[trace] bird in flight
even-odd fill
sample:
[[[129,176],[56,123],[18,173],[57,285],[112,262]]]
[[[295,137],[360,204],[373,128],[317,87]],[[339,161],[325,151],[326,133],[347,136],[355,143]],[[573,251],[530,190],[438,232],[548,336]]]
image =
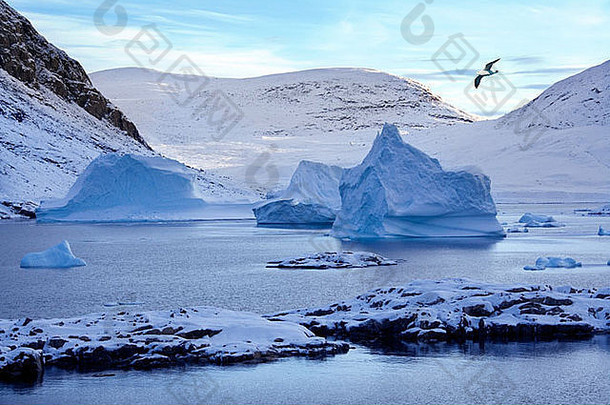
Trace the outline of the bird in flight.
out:
[[[483,77],[488,76],[490,76],[496,73],[498,73],[498,70],[492,70],[492,65],[500,60],[500,58],[486,64],[484,69],[477,72],[477,75],[474,81],[474,84],[475,88],[478,88]]]

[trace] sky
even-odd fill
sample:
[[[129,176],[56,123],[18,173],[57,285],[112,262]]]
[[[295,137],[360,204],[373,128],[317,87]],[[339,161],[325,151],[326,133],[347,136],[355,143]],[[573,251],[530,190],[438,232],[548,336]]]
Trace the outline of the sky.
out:
[[[80,62],[89,73],[112,68],[137,66],[171,72],[187,63],[196,73],[220,77],[248,77],[321,67],[355,67],[372,68],[419,81],[448,102],[472,114],[492,117],[513,109],[536,96],[551,84],[610,58],[610,1],[516,0],[510,2],[427,0],[416,1],[278,0],[257,1],[249,0],[196,1],[192,0],[8,0],[9,4],[27,17],[41,34]],[[501,73],[488,82],[495,88],[493,102],[480,99],[485,92],[472,93],[472,81],[477,70],[495,58],[502,58],[495,66]]]

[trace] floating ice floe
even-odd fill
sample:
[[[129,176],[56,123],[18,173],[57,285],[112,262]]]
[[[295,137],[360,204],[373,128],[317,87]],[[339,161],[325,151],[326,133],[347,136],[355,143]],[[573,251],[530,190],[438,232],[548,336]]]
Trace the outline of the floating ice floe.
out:
[[[536,261],[535,265],[533,266],[528,265],[524,267],[524,270],[543,270],[547,268],[567,268],[569,269],[578,267],[582,267],[582,263],[577,261],[570,257],[560,258],[562,257],[539,257]]]
[[[124,155],[114,154],[104,154],[95,159],[78,178],[64,199],[51,201],[43,201],[36,213],[38,221],[120,221],[159,220],[189,218],[189,214],[197,212],[206,206],[205,201],[199,197],[194,184],[194,175],[192,170],[176,161],[157,156],[151,157],[128,154]]]
[[[69,245],[68,241],[64,240],[59,244],[41,252],[35,252],[26,254],[21,260],[20,267],[25,268],[66,268],[84,266],[86,265],[85,261],[74,256]]]
[[[311,356],[330,355],[347,352],[348,345],[341,342],[331,342],[316,336],[303,326],[288,322],[273,322],[253,313],[231,311],[209,307],[199,307],[169,311],[122,311],[117,314],[108,313],[94,314],[76,318],[32,320],[28,318],[15,320],[0,320],[0,377],[7,379],[31,374],[37,365],[33,363],[16,363],[20,351],[27,350],[28,357],[34,351],[43,357],[45,366],[65,368],[76,368],[82,370],[128,368],[145,369],[163,367],[192,362],[199,363],[226,364],[249,361],[265,361],[287,356]]]
[[[525,227],[514,226],[510,226],[505,228],[505,232],[508,233],[527,233],[530,231]]]
[[[605,229],[600,225],[598,229],[598,235],[601,236],[610,236],[610,230]]]
[[[385,124],[382,131],[376,138],[370,151],[361,164],[353,168],[344,170],[339,189],[342,205],[333,226],[333,234],[338,237],[361,238],[396,237],[442,237],[505,236],[504,232],[496,218],[496,207],[490,193],[490,181],[487,176],[466,171],[445,171],[437,160],[404,142],[395,126]]]
[[[525,227],[547,228],[556,227],[563,227],[564,224],[557,222],[552,216],[532,214],[533,213],[526,213],[521,216],[518,222]]]
[[[553,288],[545,285],[497,285],[461,279],[418,280],[402,286],[376,289],[352,299],[321,307],[295,310],[267,316],[273,320],[283,320],[299,323],[319,335],[364,342],[394,342],[398,340],[475,340],[494,339],[515,340],[545,338],[587,338],[596,333],[610,333],[610,288],[581,290],[570,287]]]
[[[287,189],[276,198],[259,203],[253,210],[258,224],[332,224],[341,205],[341,199],[339,193],[339,183],[343,169],[337,166],[307,161],[301,161],[294,173]]]
[[[382,266],[397,265],[396,261],[387,259],[374,253],[368,252],[358,252],[344,251],[342,252],[323,252],[310,255],[268,262],[267,267],[286,268],[316,269],[339,268],[359,268],[373,266]]]

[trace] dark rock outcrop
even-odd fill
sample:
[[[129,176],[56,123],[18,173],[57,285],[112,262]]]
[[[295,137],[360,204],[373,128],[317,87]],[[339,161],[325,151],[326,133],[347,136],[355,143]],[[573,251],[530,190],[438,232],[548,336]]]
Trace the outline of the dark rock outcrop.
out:
[[[29,21],[14,10],[5,1],[0,0],[0,68],[4,69],[10,75],[34,89],[45,87],[66,101],[74,102],[94,117],[106,121],[115,127],[125,132],[131,137],[148,147],[135,126],[125,115],[95,88],[81,65],[64,52],[48,42],[44,37],[37,32]]]

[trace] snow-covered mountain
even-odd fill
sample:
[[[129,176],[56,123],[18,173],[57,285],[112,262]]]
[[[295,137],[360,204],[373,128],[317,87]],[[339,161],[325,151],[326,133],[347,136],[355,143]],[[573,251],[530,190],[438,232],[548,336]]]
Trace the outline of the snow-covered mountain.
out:
[[[554,84],[533,100],[521,108],[507,114],[499,120],[500,124],[507,126],[521,124],[525,127],[542,126],[558,129],[587,126],[610,126],[610,60],[599,65],[592,67],[580,73],[567,78]]]
[[[93,73],[91,77],[96,86],[135,121],[145,138],[153,147],[166,155],[197,167],[219,170],[251,186],[273,189],[276,183],[286,185],[300,160],[312,160],[345,166],[357,164],[368,151],[377,131],[387,122],[394,123],[402,128],[427,128],[474,121],[474,117],[449,105],[418,82],[369,69],[339,68],[310,70],[243,79],[209,78],[205,81],[187,83],[190,76],[164,75],[156,71],[133,68],[126,68]],[[222,134],[216,123],[222,114],[211,116],[215,101],[214,96],[220,89],[236,107],[233,112],[241,117],[230,131]],[[280,178],[256,182],[248,177],[246,168],[263,164],[271,161]],[[162,90],[170,88],[171,94]],[[188,91],[194,92],[190,99]]]
[[[155,154],[141,137],[135,125],[114,105],[95,88],[79,63],[51,44],[35,30],[28,20],[0,0],[0,217],[4,218],[19,210],[25,200],[37,202],[43,199],[63,197],[76,179],[92,160],[103,153],[114,152],[147,155]],[[217,179],[198,171],[195,175],[202,190],[216,199],[250,198],[249,194],[231,186],[223,179]],[[29,204],[27,210],[29,215],[33,206]]]
[[[436,157],[446,166],[454,167],[476,165],[491,178],[493,191],[498,201],[608,201],[610,197],[610,104],[610,60],[588,69],[553,85],[528,104],[496,120],[482,121],[467,125],[457,125],[449,128],[426,130],[407,136],[407,141]]]

